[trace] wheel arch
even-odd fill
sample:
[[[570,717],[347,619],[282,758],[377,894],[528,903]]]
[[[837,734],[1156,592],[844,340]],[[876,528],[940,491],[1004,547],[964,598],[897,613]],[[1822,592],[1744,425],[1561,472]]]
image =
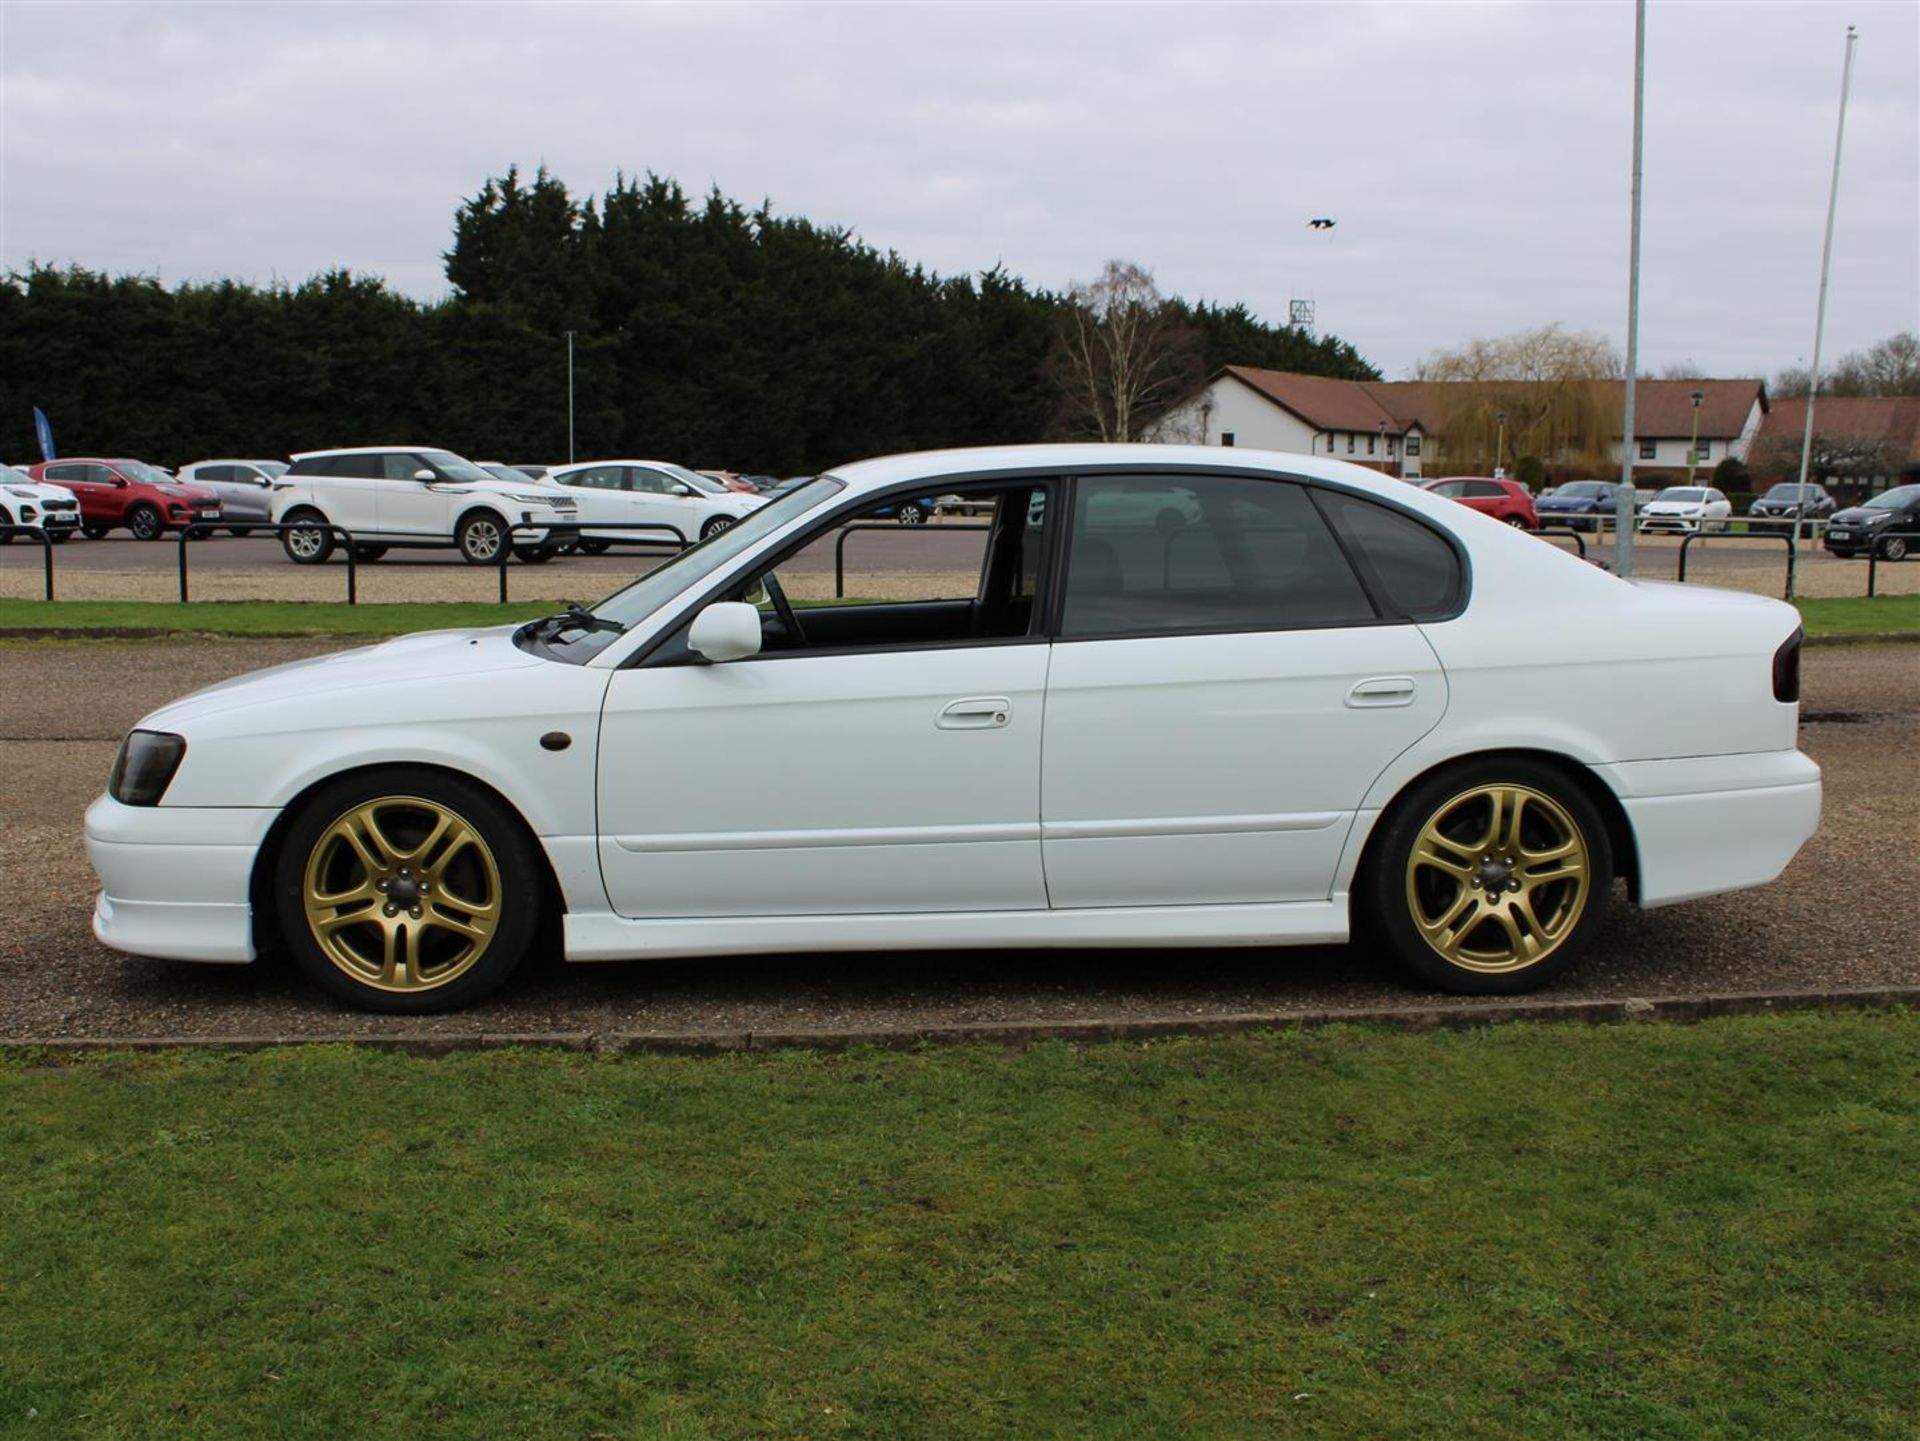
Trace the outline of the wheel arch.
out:
[[[322,790],[340,781],[382,771],[435,774],[476,786],[496,800],[522,833],[538,859],[543,903],[542,936],[551,928],[555,955],[559,952],[559,925],[569,906],[549,852],[521,810],[509,796],[483,778],[453,767],[429,762],[395,761],[351,766],[314,779],[284,804],[256,852],[248,884],[252,939],[257,955],[276,953],[282,949],[278,928],[273,919],[272,896],[273,877],[287,832]]]
[[[1379,811],[1365,839],[1353,869],[1349,892],[1356,890],[1358,880],[1376,860],[1385,821],[1411,791],[1432,778],[1452,770],[1503,759],[1522,760],[1550,768],[1566,778],[1595,806],[1606,826],[1615,875],[1628,881],[1629,893],[1637,902],[1641,886],[1637,845],[1629,818],[1617,795],[1591,767],[1563,753],[1541,748],[1515,746],[1486,749],[1450,756],[1405,779]]]

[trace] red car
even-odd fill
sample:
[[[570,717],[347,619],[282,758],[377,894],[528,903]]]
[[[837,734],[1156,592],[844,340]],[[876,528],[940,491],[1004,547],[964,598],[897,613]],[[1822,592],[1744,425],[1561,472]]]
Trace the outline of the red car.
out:
[[[1431,492],[1457,501],[1512,526],[1533,530],[1540,528],[1532,495],[1525,486],[1514,480],[1474,477],[1449,477],[1428,482],[1422,487]]]
[[[136,538],[153,541],[169,530],[179,530],[191,522],[217,520],[222,512],[219,494],[206,487],[182,483],[155,466],[133,459],[78,458],[43,462],[27,469],[33,479],[69,488],[79,501],[83,534],[96,539],[118,526],[126,526]]]

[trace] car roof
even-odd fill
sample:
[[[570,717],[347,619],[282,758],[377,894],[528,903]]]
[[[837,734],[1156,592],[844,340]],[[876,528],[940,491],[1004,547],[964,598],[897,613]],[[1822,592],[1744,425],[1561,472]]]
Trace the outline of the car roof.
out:
[[[659,467],[672,466],[678,468],[685,468],[675,462],[653,459],[629,459],[616,458],[577,462],[571,462],[547,467],[549,474],[610,465],[650,466]]]
[[[387,444],[324,449],[290,453],[293,460],[327,456],[378,453],[393,451],[411,452],[430,451],[458,454],[445,445],[414,443],[393,443]]]

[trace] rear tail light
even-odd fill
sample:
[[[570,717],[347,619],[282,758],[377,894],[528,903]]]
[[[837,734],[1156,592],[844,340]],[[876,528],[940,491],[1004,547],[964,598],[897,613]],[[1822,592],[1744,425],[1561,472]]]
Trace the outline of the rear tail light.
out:
[[[1775,700],[1784,703],[1798,703],[1801,695],[1800,672],[1801,651],[1804,638],[1804,628],[1799,628],[1781,645],[1774,655],[1772,667],[1772,683]]]

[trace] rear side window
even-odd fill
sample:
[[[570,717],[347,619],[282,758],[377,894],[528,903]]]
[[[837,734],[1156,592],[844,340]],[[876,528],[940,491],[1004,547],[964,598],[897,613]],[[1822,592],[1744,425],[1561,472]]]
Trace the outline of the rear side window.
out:
[[[1077,485],[1060,634],[1067,639],[1240,630],[1272,630],[1371,623],[1378,617],[1329,528],[1301,486],[1289,482],[1225,476],[1136,476],[1087,478]]]
[[[1447,540],[1420,521],[1400,511],[1340,492],[1320,489],[1315,496],[1366,576],[1370,590],[1397,616],[1416,621],[1443,620],[1458,613],[1465,601],[1465,574],[1459,554]]]

